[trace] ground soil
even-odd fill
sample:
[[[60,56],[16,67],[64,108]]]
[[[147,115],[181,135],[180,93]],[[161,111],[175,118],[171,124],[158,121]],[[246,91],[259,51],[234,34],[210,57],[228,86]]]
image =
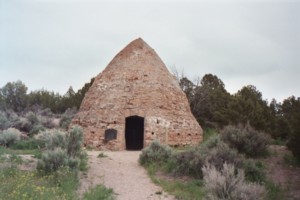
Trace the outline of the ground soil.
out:
[[[80,174],[80,186],[78,192],[80,196],[86,191],[99,184],[102,184],[109,188],[112,188],[116,194],[116,198],[122,200],[151,200],[158,200],[162,199],[169,200],[174,200],[174,197],[162,191],[160,187],[152,183],[145,169],[138,164],[138,158],[141,151],[122,151],[112,152],[88,151],[88,163],[89,167],[88,171]],[[292,154],[285,146],[275,145],[270,145],[271,156],[261,160],[265,163],[266,169],[267,177],[272,179],[274,183],[279,184],[284,191],[286,200],[300,200],[300,167],[294,166],[285,160]],[[29,155],[21,155],[23,162],[19,167],[23,170],[36,170],[36,159]],[[0,164],[0,169],[5,166],[5,162]],[[101,153],[107,157],[97,157]]]
[[[142,152],[138,151],[122,151],[112,152],[88,151],[88,155],[89,159],[88,164],[89,164],[89,168],[87,172],[80,175],[80,183],[79,194],[82,195],[86,191],[98,184],[102,184],[109,188],[112,188],[116,194],[116,198],[122,200],[161,200],[159,199],[172,200],[176,198],[162,191],[160,187],[151,182],[150,178],[149,178],[145,169],[139,165],[138,160],[139,154]],[[103,153],[106,157],[98,157],[99,153]]]
[[[286,147],[286,146],[275,145],[271,145],[270,150],[272,155],[268,157],[264,160],[266,167],[267,177],[272,178],[273,182],[281,186],[285,192],[287,200],[300,200],[300,167],[290,165],[286,160],[285,162],[285,158],[291,155],[291,153]]]

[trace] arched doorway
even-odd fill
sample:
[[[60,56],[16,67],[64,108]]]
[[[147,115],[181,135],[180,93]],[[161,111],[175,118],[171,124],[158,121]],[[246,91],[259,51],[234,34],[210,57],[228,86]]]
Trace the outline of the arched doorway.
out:
[[[126,118],[125,132],[126,148],[128,150],[140,150],[143,148],[144,138],[144,119],[143,117],[135,116],[130,116]]]

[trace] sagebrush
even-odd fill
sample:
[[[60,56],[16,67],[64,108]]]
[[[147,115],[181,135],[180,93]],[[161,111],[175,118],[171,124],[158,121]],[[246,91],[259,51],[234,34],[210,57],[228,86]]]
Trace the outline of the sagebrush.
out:
[[[173,153],[172,149],[168,146],[163,144],[161,144],[157,141],[153,141],[149,146],[142,150],[142,152],[139,158],[139,160],[140,164],[144,165],[149,164],[156,162],[157,163],[164,162],[171,158],[173,154]]]
[[[226,200],[251,200],[264,199],[265,191],[264,187],[258,184],[252,183],[246,183],[243,170],[238,169],[237,172],[234,166],[235,165],[224,163],[222,169],[218,170],[212,165],[208,164],[204,165],[202,169],[204,178],[205,186],[207,193],[206,199],[213,200],[217,200],[221,199]]]
[[[258,157],[263,156],[267,154],[267,147],[270,141],[270,139],[265,133],[254,130],[253,128],[248,125],[244,127],[228,126],[223,129],[220,134],[221,138],[221,140],[228,144],[229,146],[238,150],[239,152],[244,154],[249,157]]]
[[[6,146],[9,147],[13,144],[20,140],[21,136],[21,132],[18,130],[14,128],[9,128],[5,130],[1,132],[0,133],[0,145]]]

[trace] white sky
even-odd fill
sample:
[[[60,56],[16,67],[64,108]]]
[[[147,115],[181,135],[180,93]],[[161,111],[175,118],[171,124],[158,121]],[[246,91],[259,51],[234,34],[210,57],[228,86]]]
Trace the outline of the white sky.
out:
[[[170,1],[165,0],[157,1],[143,1],[65,0],[0,0],[0,87],[4,86],[7,82],[21,80],[31,91],[43,88],[64,94],[71,85],[76,91],[93,77],[99,74],[116,54],[130,42],[141,36],[160,56],[169,68],[176,67],[179,71],[184,70],[185,74],[191,81],[208,73],[216,75],[224,82],[227,90],[231,93],[235,93],[244,86],[251,84],[256,86],[258,90],[262,92],[264,99],[270,100],[275,97],[279,102],[292,95],[300,97],[300,1],[283,0],[279,1],[252,1],[248,0],[224,1]]]

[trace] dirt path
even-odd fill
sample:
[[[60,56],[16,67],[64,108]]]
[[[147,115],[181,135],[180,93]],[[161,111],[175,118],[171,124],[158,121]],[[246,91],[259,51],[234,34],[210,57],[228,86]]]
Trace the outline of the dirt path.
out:
[[[267,168],[267,174],[274,182],[275,183],[281,185],[281,186],[286,192],[286,199],[291,200],[299,200],[300,198],[300,168],[289,165],[284,161],[284,157],[292,153],[284,146],[274,145],[270,145],[270,149],[274,155],[270,156],[265,160]]]
[[[158,200],[163,199],[167,200],[176,199],[164,192],[162,193],[162,189],[151,182],[150,178],[149,178],[145,169],[138,164],[138,158],[141,151],[129,151],[107,152],[102,153],[108,157],[97,157],[102,152],[98,151],[88,151],[89,163],[89,169],[87,173],[81,175],[80,180],[80,185],[79,192],[81,196],[85,191],[92,187],[96,186],[98,184],[102,184],[109,188],[112,188],[116,195],[117,199],[124,200],[147,200],[145,199]]]

